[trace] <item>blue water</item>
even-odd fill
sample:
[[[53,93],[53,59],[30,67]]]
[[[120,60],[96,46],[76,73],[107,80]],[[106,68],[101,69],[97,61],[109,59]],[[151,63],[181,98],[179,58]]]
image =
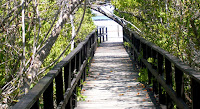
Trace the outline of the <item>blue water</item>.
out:
[[[105,16],[96,16],[91,18],[95,21],[107,20],[111,20],[111,19]]]

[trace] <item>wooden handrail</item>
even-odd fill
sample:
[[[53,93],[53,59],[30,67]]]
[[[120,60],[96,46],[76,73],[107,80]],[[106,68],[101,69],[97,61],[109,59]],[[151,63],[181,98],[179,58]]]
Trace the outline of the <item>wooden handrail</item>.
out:
[[[141,37],[136,33],[124,26],[123,31],[123,38],[124,42],[128,42],[130,45],[130,47],[127,47],[130,51],[134,58],[142,68],[147,68],[148,70],[148,83],[151,84],[151,79],[153,79],[153,91],[155,94],[159,94],[159,102],[162,104],[166,104],[168,109],[173,107],[172,99],[177,106],[178,107],[182,109],[186,109],[191,108],[186,104],[185,100],[184,85],[184,75],[188,75],[191,79],[190,83],[192,88],[191,87],[192,101],[192,108],[195,109],[200,108],[200,100],[199,96],[200,88],[199,89],[200,83],[200,72],[195,70],[181,61],[181,60],[159,47],[152,43]],[[148,58],[153,58],[157,60],[156,65],[153,64],[148,62]],[[163,87],[166,92],[166,94],[162,94],[162,89]],[[172,74],[174,75],[174,84],[172,80],[172,79]],[[174,90],[173,88],[173,83],[174,85],[175,83],[176,89]],[[175,74],[173,74],[172,69],[174,69]],[[140,57],[140,59],[137,58]],[[174,67],[172,65],[173,63]]]
[[[97,46],[97,41],[96,28],[94,31],[89,34],[83,42],[79,43],[77,47],[70,53],[61,61],[54,66],[34,87],[17,103],[11,108],[16,109],[31,109],[29,108],[35,109],[39,109],[39,106],[40,98],[43,94],[43,107],[44,109],[63,108],[61,109],[68,108],[72,108],[76,106],[76,87],[79,87],[81,84],[81,79],[85,81],[86,75],[86,68],[88,64],[89,57],[93,57]],[[54,83],[56,87],[56,91],[54,91],[53,86]],[[56,101],[57,106],[54,105],[54,101]],[[55,83],[53,82],[55,79]],[[55,98],[52,96],[56,96]],[[64,72],[63,70],[64,67]],[[64,81],[63,79],[64,76]]]

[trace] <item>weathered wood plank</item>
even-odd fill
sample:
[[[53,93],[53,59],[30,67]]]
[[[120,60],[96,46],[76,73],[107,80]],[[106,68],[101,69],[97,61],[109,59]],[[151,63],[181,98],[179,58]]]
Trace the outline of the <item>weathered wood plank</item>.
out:
[[[105,108],[116,109],[122,108],[121,109],[132,107],[140,108],[144,107],[155,108],[153,104],[148,96],[147,92],[142,90],[145,90],[137,80],[137,76],[138,71],[133,69],[133,66],[130,59],[128,55],[122,46],[122,41],[121,43],[117,42],[112,43],[110,42],[105,42],[100,45],[104,44],[106,46],[100,46],[97,50],[94,57],[93,63],[91,63],[90,74],[89,72],[90,77],[87,77],[86,83],[83,87],[83,96],[87,96],[86,101],[84,101],[78,102],[78,107],[75,109],[101,109]]]

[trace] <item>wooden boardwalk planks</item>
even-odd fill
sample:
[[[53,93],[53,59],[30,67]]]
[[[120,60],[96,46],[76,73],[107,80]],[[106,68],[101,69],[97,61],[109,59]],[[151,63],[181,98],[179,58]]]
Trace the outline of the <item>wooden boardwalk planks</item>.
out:
[[[87,77],[86,83],[83,87],[82,94],[87,97],[85,101],[79,101],[77,106],[76,109],[135,109],[139,108],[140,109],[144,109],[155,108],[154,104],[152,103],[150,98],[146,90],[142,84],[138,82],[137,83],[138,71],[136,68],[132,63],[128,55],[122,45],[122,41],[117,39],[119,39],[120,38],[115,38],[115,40],[110,41],[102,43],[97,49],[92,63],[90,69],[89,77]]]

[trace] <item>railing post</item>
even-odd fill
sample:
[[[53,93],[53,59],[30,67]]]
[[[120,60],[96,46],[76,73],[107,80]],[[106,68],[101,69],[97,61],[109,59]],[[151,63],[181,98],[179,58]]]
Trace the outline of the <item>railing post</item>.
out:
[[[170,86],[171,88],[172,84],[172,68],[171,63],[166,57],[165,59],[165,65],[166,79],[166,84]],[[167,109],[172,109],[173,107],[172,100],[167,92]]]
[[[84,46],[84,55],[85,59],[84,57],[85,61],[87,58],[87,42]]]
[[[66,92],[68,88],[71,88],[71,73],[72,75],[71,70],[72,72],[71,67],[71,59],[70,61],[64,68],[64,76],[65,86],[65,90]],[[72,109],[72,98],[71,96],[65,108],[68,109]]]
[[[53,98],[53,80],[43,94],[43,95],[44,109],[54,109],[53,103],[54,105]]]
[[[39,99],[38,99],[31,108],[32,109],[40,109],[39,106]]]
[[[142,52],[143,56],[143,59],[147,60],[146,59],[146,44],[142,43],[141,44],[142,50],[143,54]],[[147,67],[143,64],[145,63],[142,63],[142,67],[146,68]],[[141,60],[141,62],[142,62],[142,61]]]
[[[175,76],[176,90],[177,97],[179,97],[183,99],[183,101],[185,101],[184,88],[184,81],[183,72],[175,66]]]
[[[136,39],[133,33],[132,37],[133,35],[132,41],[133,39],[133,45],[136,49]],[[135,61],[136,59],[137,61],[137,54],[134,49],[133,53],[134,57],[133,55]]]
[[[76,72],[74,71],[78,71],[77,68],[78,68],[77,64],[78,66],[77,61],[77,57],[78,59],[77,55],[77,53],[72,60],[71,63],[72,61],[71,65],[72,69],[73,73],[72,71],[73,74],[72,81],[75,77],[76,79]],[[77,102],[77,98],[76,93],[77,95],[76,91],[76,87],[73,91],[72,96],[72,106],[73,108],[76,107]]]
[[[62,69],[61,70],[58,75],[57,75],[55,79],[56,85],[56,97],[57,105],[59,105],[59,104],[63,99],[64,101],[63,90],[63,82]]]
[[[81,52],[79,51],[76,55],[76,67],[77,73],[80,69],[81,63],[81,54],[80,56]]]
[[[64,67],[64,77],[65,87],[65,91],[69,88],[71,88],[71,70],[72,72],[71,67],[71,61],[65,66]]]
[[[157,65],[156,61],[157,57],[157,52],[156,51],[152,49],[152,53],[151,51],[153,59],[153,64],[152,65],[153,69],[157,70],[157,68],[156,63]],[[155,77],[153,75],[153,92],[156,94],[158,94],[158,83]]]
[[[151,58],[151,47],[147,46],[146,49],[147,55],[146,56],[147,61],[150,56]],[[149,70],[148,68],[147,72],[148,70],[148,82],[149,86],[151,83],[152,75],[150,71]]]
[[[100,26],[100,36],[99,34],[100,38],[100,44],[101,42],[102,32],[102,28]]]
[[[191,77],[192,87],[192,93],[191,91],[192,95],[192,109],[200,109],[200,86],[199,88],[200,85],[197,81],[192,78]]]
[[[77,107],[77,84],[75,88],[73,91],[73,96],[72,94],[73,97],[72,102],[73,108]]]
[[[84,75],[84,80],[85,82],[87,75],[87,71],[86,70],[87,64],[83,71],[84,73],[83,77]]]
[[[99,32],[99,28],[98,27],[96,31],[97,43],[98,43]]]
[[[84,54],[84,49],[85,45],[82,46],[84,47],[80,50],[82,51],[81,54],[81,63],[82,65],[85,59]]]
[[[106,41],[108,41],[108,35],[107,26],[106,29]]]
[[[132,43],[134,47],[134,45],[134,42],[135,44],[134,39],[134,33],[131,33],[132,35],[131,34],[132,38]],[[133,46],[132,48],[133,48],[132,51],[132,55],[135,60],[135,55],[134,48]]]
[[[95,52],[96,50],[98,42],[97,39],[98,38],[96,34],[94,34],[94,39],[95,47]]]
[[[158,54],[158,70],[157,70],[160,76],[163,76],[164,71],[163,67],[164,68],[163,64],[164,60],[163,59],[163,54],[162,56],[159,52]],[[160,83],[159,84],[159,103],[164,104],[165,104],[165,94],[162,94],[163,90],[161,87],[162,87]]]
[[[95,38],[95,34],[93,34],[92,37],[92,45],[94,45],[92,49],[92,56],[94,56],[96,48]]]
[[[121,28],[123,29],[123,44],[125,41],[125,37],[124,39],[125,35],[125,27]]]
[[[103,43],[105,40],[104,41],[105,32],[104,31],[105,27],[102,27],[103,37]]]
[[[72,76],[71,74],[72,78],[73,79],[75,75],[73,74],[76,72],[74,72],[76,69],[76,54],[71,61],[71,70]]]
[[[141,42],[138,38],[137,40],[138,40],[137,44],[138,42],[137,47],[138,51],[140,56],[137,57],[143,57],[142,55],[142,51],[141,47],[142,49],[141,45],[142,47]],[[139,66],[142,67],[142,62],[140,58],[138,61]]]

